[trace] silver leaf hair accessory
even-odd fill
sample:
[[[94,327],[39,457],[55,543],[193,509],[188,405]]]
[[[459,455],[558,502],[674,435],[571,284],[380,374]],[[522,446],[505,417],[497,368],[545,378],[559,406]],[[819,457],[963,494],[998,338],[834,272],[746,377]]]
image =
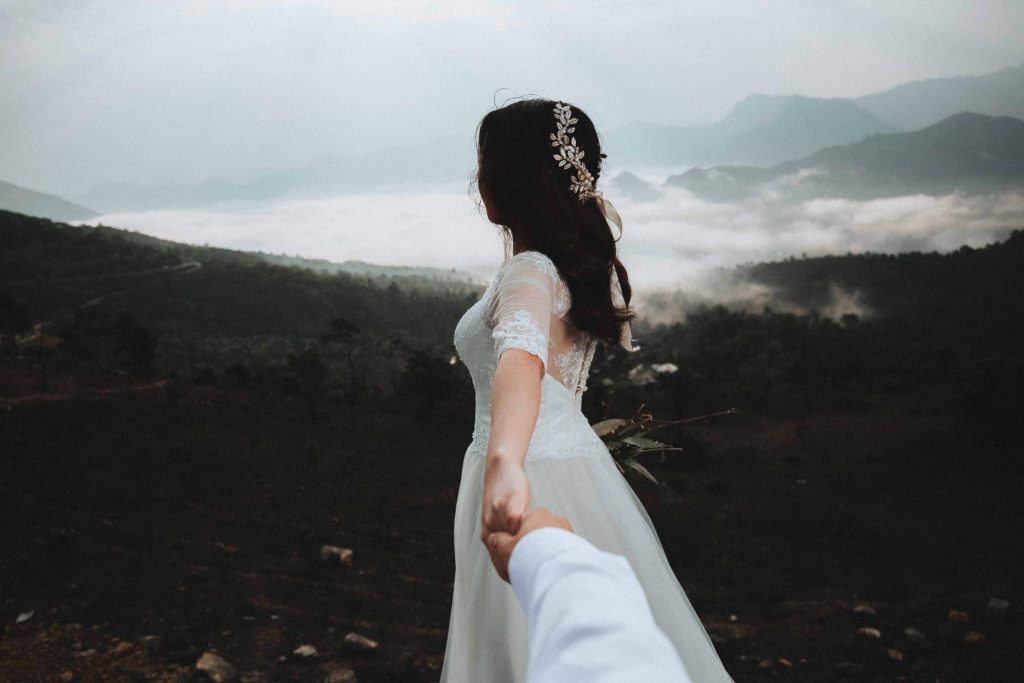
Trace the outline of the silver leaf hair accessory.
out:
[[[582,161],[585,152],[577,148],[575,138],[571,135],[575,130],[574,124],[579,120],[573,117],[570,106],[557,101],[554,108],[554,116],[557,122],[556,132],[549,135],[552,147],[559,147],[559,153],[552,156],[562,168],[574,167],[577,173],[570,178],[570,190],[577,194],[578,199],[582,202],[594,197],[600,210],[607,220],[618,227],[621,235],[623,230],[621,217],[610,201],[603,197],[602,191],[596,189],[594,178]]]
[[[575,130],[574,125],[579,121],[572,116],[571,108],[558,101],[554,107],[554,115],[557,122],[556,132],[549,135],[552,147],[559,147],[559,153],[553,156],[561,168],[574,168],[578,172],[571,177],[570,190],[576,193],[580,202],[594,198],[606,219],[618,226],[621,237],[622,231],[622,223],[621,218],[610,201],[604,198],[602,192],[596,189],[594,178],[582,161],[585,152],[577,148],[575,138],[571,135]],[[611,273],[611,293],[613,304],[618,308],[627,308],[616,271],[613,266]],[[619,345],[627,351],[637,351],[640,347],[634,346],[629,320],[621,326]]]

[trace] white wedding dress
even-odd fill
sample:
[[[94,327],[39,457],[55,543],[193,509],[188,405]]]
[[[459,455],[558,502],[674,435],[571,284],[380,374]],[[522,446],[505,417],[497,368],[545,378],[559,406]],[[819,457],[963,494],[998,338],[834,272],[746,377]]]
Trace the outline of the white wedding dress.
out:
[[[545,364],[539,413],[524,465],[530,482],[530,508],[542,506],[568,519],[578,534],[602,550],[625,556],[643,587],[657,624],[675,645],[691,679],[703,683],[732,682],[700,620],[670,567],[652,522],[579,407],[597,341],[575,327],[564,317],[572,304],[568,287],[547,255],[534,251],[523,251],[505,260],[479,301],[468,309],[455,328],[454,341],[458,354],[470,372],[476,395],[474,433],[464,459],[454,521],[455,574],[452,606],[441,683],[524,683],[527,663],[527,621],[512,588],[498,576],[480,539],[483,477],[490,423],[490,392],[498,357],[507,348],[521,348],[539,357]]]

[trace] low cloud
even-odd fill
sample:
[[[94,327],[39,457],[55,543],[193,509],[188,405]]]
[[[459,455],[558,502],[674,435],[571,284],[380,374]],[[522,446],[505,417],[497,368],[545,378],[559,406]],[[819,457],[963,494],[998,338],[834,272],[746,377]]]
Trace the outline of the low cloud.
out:
[[[632,205],[624,201],[620,210],[628,221],[622,246],[623,258],[638,289],[638,309],[648,299],[651,319],[675,319],[698,304],[717,303],[759,312],[766,305],[799,313],[807,311],[781,302],[774,291],[758,283],[736,282],[730,269],[735,265],[797,257],[865,253],[950,252],[965,244],[975,248],[1003,240],[1013,228],[1024,227],[1024,193],[1015,192],[970,196],[957,193],[939,197],[919,195],[863,201],[840,199],[818,199],[799,202],[780,202],[767,195],[731,204],[702,201],[684,190],[672,188],[657,202]],[[836,320],[846,312],[869,318],[871,313],[862,302],[860,293],[832,284],[830,303],[819,312]],[[663,310],[656,303],[666,301],[669,291],[681,304]]]
[[[772,290],[755,283],[737,283],[729,276],[734,265],[795,257],[853,253],[950,252],[965,244],[976,248],[1004,239],[1013,228],[1024,227],[1024,192],[971,196],[956,194],[938,197],[920,195],[865,201],[820,198],[793,204],[764,197],[727,204],[702,201],[681,188],[665,188],[662,198],[652,202],[637,202],[607,194],[624,219],[624,235],[619,243],[620,257],[628,268],[638,310],[652,317],[682,316],[679,305],[668,314],[657,309],[666,292],[686,306],[715,301],[756,311],[777,301]],[[156,211],[107,215],[86,222],[117,226],[179,241],[343,261],[351,259],[386,264],[453,268],[473,274],[481,284],[487,282],[503,258],[499,229],[489,223],[461,182],[427,190],[225,205],[206,210]],[[821,314],[837,318],[845,312],[869,315],[856,292],[834,287],[831,304]]]

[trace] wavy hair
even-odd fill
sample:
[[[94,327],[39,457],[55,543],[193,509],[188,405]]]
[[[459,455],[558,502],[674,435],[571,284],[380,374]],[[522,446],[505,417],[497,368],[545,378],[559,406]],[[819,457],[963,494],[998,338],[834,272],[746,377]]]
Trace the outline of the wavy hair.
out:
[[[476,135],[478,163],[476,181],[481,193],[487,192],[509,256],[512,241],[526,249],[542,252],[552,260],[570,289],[572,304],[568,315],[576,328],[614,345],[618,343],[623,324],[637,315],[629,306],[632,293],[626,269],[617,257],[616,242],[608,222],[593,199],[582,202],[569,187],[576,168],[560,168],[553,156],[558,150],[549,136],[557,130],[553,101],[539,98],[517,101],[488,112],[479,123]],[[583,162],[597,183],[601,170],[602,153],[599,138],[592,121],[581,108],[563,101],[573,109],[575,146],[584,153]],[[610,279],[613,267],[618,277],[626,308],[615,307],[612,299]]]

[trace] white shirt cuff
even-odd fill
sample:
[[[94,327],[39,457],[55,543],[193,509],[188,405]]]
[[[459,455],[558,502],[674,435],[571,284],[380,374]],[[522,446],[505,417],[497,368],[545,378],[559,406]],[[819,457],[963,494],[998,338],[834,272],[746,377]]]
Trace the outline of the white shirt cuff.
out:
[[[555,556],[568,549],[579,548],[584,552],[593,552],[593,546],[586,540],[574,533],[558,527],[543,527],[528,533],[516,543],[509,560],[508,569],[510,581],[520,602],[526,610],[528,603],[527,599],[531,592],[530,589],[537,570],[545,560]]]

